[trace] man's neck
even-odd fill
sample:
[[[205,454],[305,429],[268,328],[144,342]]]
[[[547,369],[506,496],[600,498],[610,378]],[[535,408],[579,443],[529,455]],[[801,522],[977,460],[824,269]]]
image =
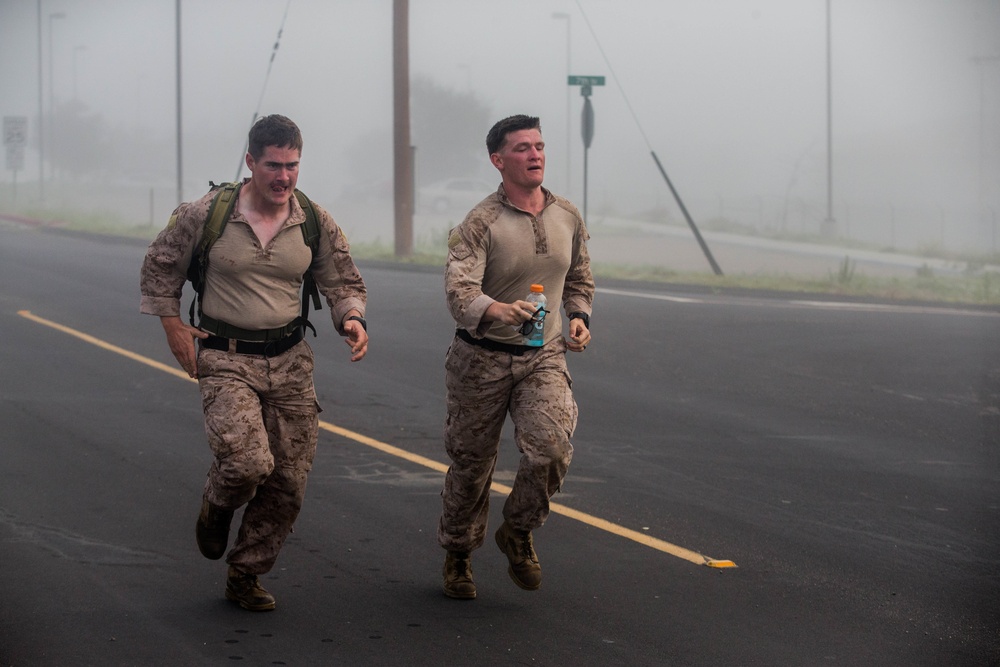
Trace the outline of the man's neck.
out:
[[[252,187],[244,187],[240,193],[246,195],[245,198],[241,197],[244,203],[240,208],[246,217],[269,222],[283,221],[287,219],[291,212],[290,202],[278,205],[274,205],[269,201],[263,198],[258,197]]]
[[[511,203],[518,208],[536,217],[544,209],[545,201],[545,195],[540,185],[532,188],[524,188],[504,182],[504,189],[507,196]]]

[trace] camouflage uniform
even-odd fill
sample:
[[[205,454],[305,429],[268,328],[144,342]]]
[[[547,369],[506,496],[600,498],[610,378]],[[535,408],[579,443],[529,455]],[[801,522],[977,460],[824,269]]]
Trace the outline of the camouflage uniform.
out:
[[[270,570],[299,513],[317,444],[319,408],[313,382],[313,351],[304,339],[276,356],[235,353],[233,340],[228,351],[199,347],[197,365],[207,436],[214,458],[204,489],[204,500],[230,511],[246,505],[238,535],[225,560],[243,573],[262,574]],[[364,314],[367,291],[350,255],[346,238],[327,211],[314,205],[322,233],[315,259],[298,227],[306,217],[296,198],[292,196],[289,221],[264,249],[235,205],[224,232],[211,249],[202,306],[205,314],[241,328],[254,330],[278,328],[299,316],[299,291],[304,271],[310,270],[327,301],[336,330],[343,335],[343,319],[352,308]],[[186,272],[194,248],[199,243],[213,196],[211,192],[197,201],[181,205],[168,225],[150,245],[141,272],[141,312],[159,316],[178,316]]]
[[[512,206],[501,188],[478,205],[450,235],[446,279],[447,302],[460,330],[475,341],[486,340],[493,350],[456,337],[446,355],[447,419],[445,429],[446,450],[451,460],[442,494],[443,509],[438,528],[438,543],[448,551],[470,552],[483,544],[487,527],[490,487],[497,457],[501,431],[508,412],[515,426],[514,436],[521,457],[513,488],[503,507],[503,517],[514,530],[530,531],[541,526],[549,514],[549,498],[560,489],[573,454],[571,439],[577,422],[577,407],[571,391],[572,381],[565,362],[566,347],[559,310],[590,313],[594,289],[586,247],[587,231],[575,206],[545,190],[546,207],[536,218]],[[532,282],[543,283],[551,312],[545,319],[545,345],[537,349],[503,348],[521,339],[508,324],[482,322],[482,315],[494,300],[508,303],[525,297]],[[518,267],[505,273],[500,267]]]
[[[263,574],[271,569],[302,505],[307,479],[317,446],[319,410],[312,381],[313,353],[307,342],[303,341],[276,357],[238,354],[208,349],[200,349],[198,358],[199,380],[208,441],[215,458],[205,483],[204,498],[216,506],[233,509],[246,505],[238,535],[226,561],[248,574]]]

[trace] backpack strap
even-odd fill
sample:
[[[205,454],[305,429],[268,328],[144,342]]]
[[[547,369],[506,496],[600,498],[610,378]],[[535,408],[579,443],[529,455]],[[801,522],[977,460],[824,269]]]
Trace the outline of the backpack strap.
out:
[[[192,326],[196,326],[195,315],[201,320],[206,319],[200,308],[201,297],[204,287],[210,249],[222,234],[235,205],[242,183],[224,183],[217,185],[210,181],[210,189],[218,190],[210,206],[200,242],[194,250],[187,274],[196,293],[191,303],[189,317]],[[304,242],[309,246],[314,259],[318,251],[321,231],[315,209],[310,199],[303,193],[297,189],[293,192],[305,214],[305,221],[301,226]],[[307,271],[303,277],[302,313],[290,326],[301,326],[311,329],[315,337],[318,333],[308,318],[310,299],[316,311],[321,309],[320,295],[311,271]],[[226,337],[242,337],[238,335]]]
[[[213,244],[220,238],[235,205],[242,183],[223,183],[218,185],[210,181],[210,190],[218,190],[210,206],[200,242],[194,250],[187,274],[196,293],[189,310],[189,318],[192,326],[197,326],[194,321],[197,301],[197,315],[201,317],[201,297],[204,288],[209,252]]]
[[[301,227],[305,243],[310,247],[314,259],[318,251],[321,232],[314,206],[310,199],[297,188],[294,193],[307,218]],[[302,319],[306,326],[312,329],[315,337],[317,332],[308,320],[309,302],[312,301],[315,310],[321,310],[321,302],[319,292],[311,271],[307,271],[303,278]]]

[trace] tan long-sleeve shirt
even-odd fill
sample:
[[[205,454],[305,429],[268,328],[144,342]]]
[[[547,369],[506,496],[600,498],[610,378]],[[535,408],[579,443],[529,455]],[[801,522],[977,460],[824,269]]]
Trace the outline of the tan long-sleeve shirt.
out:
[[[591,314],[594,286],[586,244],[589,236],[579,211],[572,203],[545,190],[545,206],[537,218],[513,206],[500,185],[496,193],[490,195],[474,208],[460,225],[451,230],[445,276],[447,304],[457,324],[476,337],[484,337],[503,343],[520,344],[523,338],[514,328],[501,322],[482,322],[483,315],[493,302],[511,303],[525,297],[534,283],[543,285],[550,313],[546,316],[545,343],[563,334],[558,305],[562,303],[565,313],[580,312]]]
[[[342,322],[348,311],[355,309],[364,315],[366,302],[366,287],[350,254],[348,240],[328,212],[313,203],[321,230],[318,250],[314,259],[299,227],[305,222],[305,214],[296,198],[291,197],[291,216],[267,247],[262,247],[243,215],[234,206],[223,233],[210,249],[202,305],[205,315],[244,329],[259,330],[283,327],[301,314],[300,291],[305,271],[311,270],[319,290],[325,296],[337,331],[343,335]],[[200,240],[214,191],[197,200],[178,207],[167,226],[149,246],[141,271],[141,313],[159,316],[178,316],[186,272],[194,250]]]

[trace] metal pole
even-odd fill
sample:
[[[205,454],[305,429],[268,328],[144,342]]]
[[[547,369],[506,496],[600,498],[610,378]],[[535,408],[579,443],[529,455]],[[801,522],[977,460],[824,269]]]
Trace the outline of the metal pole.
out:
[[[680,208],[689,226],[693,232],[698,243],[716,275],[722,276],[723,272],[715,260],[712,254],[672,183],[654,151],[651,154],[659,170]]]
[[[832,220],[832,90],[831,41],[831,5],[830,0],[826,0],[826,55],[827,75],[826,79],[827,87],[827,183],[828,188],[827,207],[827,221]]]
[[[65,12],[57,12],[48,14],[49,22],[48,64],[49,74],[49,112],[50,146],[49,150],[50,154],[50,177],[54,178],[55,171],[54,138],[54,97],[53,38],[53,20],[59,18],[65,18]]]
[[[38,41],[38,124],[39,146],[39,191],[40,201],[44,202],[45,198],[44,175],[44,133],[43,89],[42,34],[42,15],[41,0],[37,0],[37,19]]]
[[[413,151],[410,132],[410,98],[408,48],[408,0],[393,0],[393,63],[394,113],[394,210],[395,214],[394,235],[395,254],[400,257],[413,255],[413,204],[414,198],[413,173]]]
[[[177,172],[177,204],[183,203],[183,163],[182,140],[182,71],[181,40],[181,0],[175,0],[176,25],[175,29],[176,47],[176,134]]]
[[[827,213],[823,228],[824,236],[836,236],[836,224],[833,214],[832,194],[833,184],[832,129],[832,66],[831,13],[830,0],[826,0],[826,40],[827,118]]]
[[[584,98],[584,104],[581,116],[581,137],[583,141],[584,151],[583,162],[584,166],[583,179],[583,212],[584,220],[587,220],[588,180],[588,158],[589,148],[593,140],[595,122],[593,108],[590,98],[591,85],[585,85],[581,87],[581,93]]]
[[[986,141],[985,136],[986,132],[985,93],[985,65],[991,62],[1000,62],[1000,56],[976,56],[971,59],[979,67],[979,156],[978,179],[978,193],[980,212],[981,217],[985,211],[986,203],[986,188],[984,176],[986,157]]]

